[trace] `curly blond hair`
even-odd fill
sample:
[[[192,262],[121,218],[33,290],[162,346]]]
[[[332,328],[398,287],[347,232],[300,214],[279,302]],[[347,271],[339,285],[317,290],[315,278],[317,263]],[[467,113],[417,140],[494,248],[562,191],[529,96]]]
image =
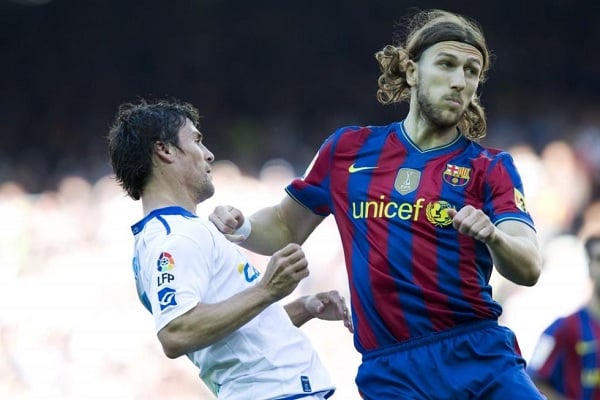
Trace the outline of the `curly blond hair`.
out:
[[[480,76],[480,83],[485,82],[486,74],[490,67],[491,57],[481,28],[477,22],[464,16],[441,10],[428,10],[419,12],[413,16],[406,25],[407,33],[405,40],[396,40],[394,45],[387,45],[381,50],[375,53],[375,57],[379,64],[381,74],[378,79],[377,100],[384,105],[410,100],[411,92],[410,87],[406,81],[407,64],[409,60],[418,61],[424,51],[431,46],[442,41],[459,41],[473,46],[479,50],[483,58],[483,64]],[[484,110],[479,101],[479,97],[476,94],[459,122],[459,127],[464,136],[472,140],[482,139],[486,134],[487,123]]]

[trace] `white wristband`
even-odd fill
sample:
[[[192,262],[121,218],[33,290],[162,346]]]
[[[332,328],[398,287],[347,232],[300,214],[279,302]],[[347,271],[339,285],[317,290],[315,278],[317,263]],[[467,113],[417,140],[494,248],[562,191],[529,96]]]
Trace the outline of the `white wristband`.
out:
[[[251,232],[252,227],[249,218],[245,218],[244,222],[241,227],[237,229],[234,233],[236,235],[243,235],[246,240],[249,236]]]

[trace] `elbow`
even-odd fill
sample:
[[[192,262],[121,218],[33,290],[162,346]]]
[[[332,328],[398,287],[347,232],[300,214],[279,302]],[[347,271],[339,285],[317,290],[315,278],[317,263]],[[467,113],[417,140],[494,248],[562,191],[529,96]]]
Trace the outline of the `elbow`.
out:
[[[171,334],[170,335],[161,331],[158,336],[160,342],[164,353],[169,359],[174,359],[192,352],[200,350],[210,345],[210,343],[194,341],[181,335]]]
[[[530,270],[530,273],[528,278],[528,282],[526,286],[534,286],[538,281],[541,275],[542,268],[543,262],[541,255],[541,254],[536,259],[534,263],[534,264]]]
[[[519,282],[521,285],[531,287],[535,285],[538,281],[541,274],[541,267],[537,264],[534,265],[534,266],[529,269],[528,270],[526,274],[522,277],[522,282]]]
[[[181,346],[171,343],[166,343],[162,341],[161,342],[162,348],[164,353],[167,357],[171,359],[175,359],[187,353],[186,352]]]
[[[531,287],[535,285],[538,281],[541,273],[541,269],[536,265],[526,269],[513,270],[503,269],[498,268],[499,273],[510,281],[518,285],[523,286]]]
[[[181,354],[174,352],[168,350],[163,348],[163,351],[167,358],[168,357],[170,359],[175,359],[179,357],[184,354]]]
[[[182,338],[176,334],[172,333],[166,328],[159,332],[158,337],[160,343],[163,351],[166,356],[171,359],[174,359],[186,354],[191,351],[192,351]]]
[[[532,287],[533,286],[538,282],[540,274],[539,271],[535,271],[537,272],[532,273],[525,277],[524,278],[522,283],[520,283],[524,286]]]

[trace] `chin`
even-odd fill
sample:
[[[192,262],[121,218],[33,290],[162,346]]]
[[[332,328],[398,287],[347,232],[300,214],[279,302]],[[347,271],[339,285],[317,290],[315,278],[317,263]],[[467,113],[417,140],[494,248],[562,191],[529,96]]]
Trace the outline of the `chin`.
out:
[[[204,195],[204,200],[205,200],[213,196],[215,192],[215,190],[214,185],[213,187],[211,183],[210,188],[206,188],[209,190],[207,190],[203,193]]]

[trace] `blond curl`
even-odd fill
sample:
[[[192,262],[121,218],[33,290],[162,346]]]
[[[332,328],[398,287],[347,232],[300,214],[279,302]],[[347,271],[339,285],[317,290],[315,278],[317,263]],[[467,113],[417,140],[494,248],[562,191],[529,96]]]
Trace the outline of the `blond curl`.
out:
[[[391,45],[388,45],[374,55],[380,65],[381,74],[378,79],[378,83],[377,98],[380,103],[386,105],[403,101],[408,101],[410,98],[410,87],[406,81],[406,74],[407,64],[409,60],[408,53],[405,49]]]

